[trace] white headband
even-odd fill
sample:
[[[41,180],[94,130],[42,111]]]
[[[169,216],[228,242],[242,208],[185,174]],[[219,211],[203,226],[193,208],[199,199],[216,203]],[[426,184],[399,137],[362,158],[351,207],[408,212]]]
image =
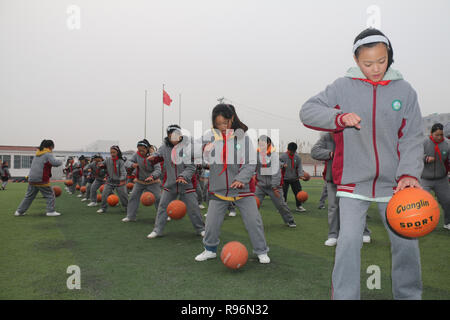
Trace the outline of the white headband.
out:
[[[359,40],[354,44],[353,49],[353,53],[355,53],[359,46],[360,47],[362,45],[369,44],[367,43],[381,42],[385,43],[389,49],[389,40],[385,37],[381,35],[372,35],[370,36],[369,36]]]

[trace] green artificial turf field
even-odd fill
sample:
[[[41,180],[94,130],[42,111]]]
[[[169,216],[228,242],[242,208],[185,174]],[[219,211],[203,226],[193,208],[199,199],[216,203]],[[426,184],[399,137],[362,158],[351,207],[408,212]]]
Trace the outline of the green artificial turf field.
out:
[[[329,299],[335,248],[323,246],[327,236],[327,211],[317,209],[323,182],[319,179],[301,183],[310,196],[304,206],[308,212],[295,214],[297,229],[291,229],[284,225],[269,198],[265,200],[261,209],[271,262],[267,265],[259,264],[256,256],[251,253],[251,245],[239,213],[234,217],[226,217],[222,229],[218,254],[225,243],[235,240],[242,242],[249,251],[249,260],[244,267],[236,271],[227,269],[218,258],[202,262],[194,262],[194,257],[203,251],[201,237],[196,235],[188,218],[167,223],[163,237],[150,240],[145,237],[152,231],[156,213],[154,207],[140,207],[137,222],[129,223],[120,222],[125,214],[120,206],[110,208],[106,214],[95,213],[98,207],[90,208],[78,198],[65,192],[57,199],[56,209],[63,214],[58,217],[45,217],[45,202],[40,193],[25,216],[17,218],[13,215],[24,195],[27,183],[10,183],[5,191],[0,191],[0,289],[0,299],[200,299],[272,299],[276,300],[319,299]],[[372,233],[372,243],[363,245],[361,267],[361,299],[392,299],[390,271],[391,264],[389,240],[376,208],[373,204],[370,209],[368,223]],[[450,232],[442,228],[442,218],[436,230],[420,240],[424,299],[450,299]],[[81,290],[68,290],[66,283],[69,276],[66,269],[71,265],[78,265],[81,271]],[[381,289],[367,289],[366,282],[371,275],[366,272],[370,265],[379,265],[381,272]],[[289,191],[288,205],[293,209],[296,205],[291,191]]]

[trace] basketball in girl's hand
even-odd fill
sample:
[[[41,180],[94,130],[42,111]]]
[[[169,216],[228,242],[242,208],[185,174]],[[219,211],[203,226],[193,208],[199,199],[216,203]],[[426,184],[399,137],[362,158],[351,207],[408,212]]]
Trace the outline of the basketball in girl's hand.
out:
[[[303,181],[304,180],[305,181],[309,181],[311,177],[310,176],[308,172],[304,171]]]
[[[184,202],[180,200],[173,200],[168,204],[167,209],[167,213],[169,217],[175,220],[179,220],[179,219],[183,218],[187,211],[187,208]]]
[[[108,196],[107,201],[108,204],[113,207],[117,205],[119,201],[119,200],[118,196],[114,194],[112,194]]]
[[[97,200],[96,198],[97,202],[101,202],[102,200],[102,195],[101,194],[97,194]]]
[[[73,185],[73,181],[71,180],[66,180],[65,183],[66,186],[72,186]]]
[[[152,192],[144,192],[141,196],[140,200],[143,205],[146,206],[151,206],[155,201],[155,197]]]
[[[104,184],[100,186],[99,191],[102,193],[104,189]]]
[[[81,188],[80,186],[80,192],[84,194],[85,193],[87,189],[86,186],[82,186]]]
[[[53,186],[52,188],[55,195],[55,197],[59,197],[61,195],[62,191],[61,187],[57,186]]]
[[[226,244],[222,249],[221,254],[221,259],[225,266],[231,269],[238,269],[244,266],[248,259],[248,252],[245,246],[241,243],[237,241],[231,241]]]
[[[301,201],[299,202],[303,202],[307,201],[308,197],[308,193],[305,191],[299,191],[296,196],[297,200]]]
[[[418,188],[406,188],[395,193],[389,202],[386,211],[386,215],[387,223],[394,232],[403,237],[412,238],[422,237],[434,230],[439,221],[440,213],[439,205],[432,195],[425,190]]]

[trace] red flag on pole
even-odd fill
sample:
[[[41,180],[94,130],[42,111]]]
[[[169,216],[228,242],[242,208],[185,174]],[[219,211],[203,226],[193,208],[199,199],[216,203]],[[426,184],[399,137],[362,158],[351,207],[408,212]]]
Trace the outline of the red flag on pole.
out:
[[[169,95],[164,89],[163,92],[163,103],[168,106],[170,106],[171,102],[172,102],[172,100]]]

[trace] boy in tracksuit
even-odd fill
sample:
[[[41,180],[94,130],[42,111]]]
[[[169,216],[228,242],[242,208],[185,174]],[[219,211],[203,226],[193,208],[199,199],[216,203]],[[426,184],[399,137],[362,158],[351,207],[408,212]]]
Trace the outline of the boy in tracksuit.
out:
[[[97,190],[104,184],[106,175],[106,168],[102,165],[104,158],[99,154],[94,155],[90,164],[86,168],[87,172],[88,170],[92,176],[93,181],[90,190],[89,197],[90,203],[88,203],[87,207],[97,206]]]
[[[161,165],[159,164],[154,165],[147,159],[150,155],[149,151],[150,147],[150,143],[145,139],[138,142],[137,145],[138,150],[129,160],[129,166],[134,169],[135,173],[134,185],[128,202],[127,215],[122,221],[125,222],[136,221],[136,215],[139,205],[141,196],[143,192],[151,192],[155,198],[155,207],[157,211],[161,196],[160,182],[161,172]]]
[[[386,222],[385,212],[388,202],[394,193],[408,187],[420,188],[419,179],[423,170],[423,123],[416,92],[403,78],[400,73],[389,68],[393,61],[392,45],[386,36],[377,29],[369,28],[360,33],[355,39],[353,47],[354,57],[357,67],[350,68],[345,76],[337,79],[323,91],[309,99],[301,108],[300,118],[304,125],[312,129],[333,132],[336,145],[333,163],[333,179],[337,187],[340,211],[340,231],[335,254],[335,262],[332,277],[332,299],[360,299],[361,248],[367,210],[372,202],[377,202],[380,215],[390,238],[392,261],[392,290],[395,299],[421,299],[422,291],[420,256],[418,240],[400,237],[389,228]]]
[[[450,148],[448,142],[444,140],[443,125],[439,123],[432,125],[431,134],[424,142],[424,168],[421,177],[421,184],[424,189],[430,192],[433,190],[444,212],[444,228],[450,230],[450,187],[448,178],[448,174],[450,167],[450,155],[449,157]]]
[[[106,168],[107,176],[107,180],[102,193],[102,199],[101,208],[96,213],[105,213],[108,207],[107,200],[108,196],[112,194],[115,189],[118,196],[121,204],[126,212],[128,204],[128,195],[126,187],[126,183],[127,173],[125,167],[125,162],[122,157],[122,154],[118,146],[115,145],[110,148],[111,157],[107,157],[100,167]]]
[[[258,140],[258,144],[259,144],[256,170],[256,188],[255,195],[260,201],[261,206],[266,195],[270,197],[273,203],[280,214],[285,224],[294,229],[296,226],[293,216],[283,196],[281,173],[279,162],[279,156],[269,137],[263,135]]]
[[[329,229],[328,234],[328,238],[325,242],[325,246],[333,246],[337,244],[337,239],[339,235],[339,198],[336,198],[337,186],[333,181],[332,170],[332,166],[335,149],[335,144],[333,136],[333,133],[323,133],[318,141],[314,145],[311,150],[311,157],[316,160],[325,161],[324,178],[326,183],[328,199],[328,223]],[[368,243],[371,241],[370,236],[370,231],[367,226],[367,221],[363,233],[363,243]]]
[[[38,192],[41,192],[47,203],[46,212],[46,216],[58,216],[61,214],[55,211],[55,196],[53,190],[50,185],[51,169],[53,166],[57,167],[62,165],[62,161],[55,159],[52,154],[52,150],[54,149],[54,142],[51,140],[43,140],[33,159],[28,177],[28,188],[24,198],[15,213],[15,216],[23,216],[32,203]]]
[[[193,176],[196,170],[196,166],[193,162],[192,145],[190,139],[185,136],[181,136],[181,128],[177,125],[170,125],[167,129],[167,135],[162,146],[154,153],[149,158],[153,166],[163,161],[164,174],[163,188],[157,212],[157,215],[153,231],[146,238],[152,239],[162,235],[168,217],[167,212],[167,208],[168,204],[179,196],[179,199],[184,202],[187,208],[187,213],[195,230],[198,235],[204,235],[204,224],[198,204],[195,187],[192,181]]]
[[[267,254],[269,250],[265,239],[263,222],[254,197],[254,193],[250,188],[250,182],[255,173],[256,167],[256,149],[246,133],[248,127],[240,121],[233,106],[228,104],[219,104],[213,109],[212,114],[213,129],[204,136],[201,142],[203,148],[196,148],[196,159],[200,158],[209,165],[210,170],[209,183],[209,190],[210,194],[206,222],[205,235],[203,241],[204,251],[195,257],[196,262],[216,258],[218,246],[220,242],[219,236],[224,217],[228,210],[230,202],[234,202],[235,206],[239,209],[243,221],[253,247],[253,251],[258,257],[260,263],[270,263],[270,259]],[[199,149],[201,154],[197,153]]]
[[[287,152],[280,154],[280,160],[282,168],[283,185],[283,189],[284,199],[287,204],[287,194],[290,185],[294,195],[296,203],[296,211],[304,212],[307,210],[302,206],[302,202],[298,200],[296,196],[298,192],[302,191],[302,187],[299,179],[305,175],[302,168],[302,164],[300,156],[296,152],[297,148],[297,144],[293,142],[288,144],[288,148]]]

